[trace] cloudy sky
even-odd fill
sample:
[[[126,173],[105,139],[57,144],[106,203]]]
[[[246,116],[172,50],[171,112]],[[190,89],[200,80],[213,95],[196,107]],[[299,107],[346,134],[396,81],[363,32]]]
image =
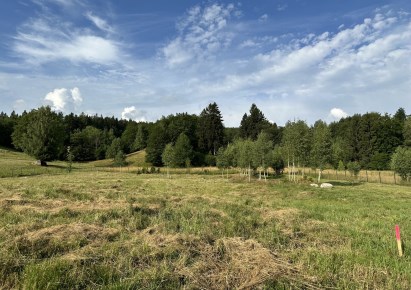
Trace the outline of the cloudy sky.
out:
[[[301,119],[311,124],[318,119],[332,121],[348,115],[373,111],[392,114],[401,106],[411,114],[411,0],[375,0],[342,1],[338,0],[290,0],[216,1],[124,0],[120,1],[64,0],[17,0],[0,2],[0,110],[9,113],[13,110],[20,112],[48,104],[56,111],[95,114],[140,120],[153,121],[164,115],[180,112],[199,113],[210,102],[216,101],[223,113],[225,126],[238,126],[242,116],[254,102],[264,113],[268,119],[282,126],[288,120]]]

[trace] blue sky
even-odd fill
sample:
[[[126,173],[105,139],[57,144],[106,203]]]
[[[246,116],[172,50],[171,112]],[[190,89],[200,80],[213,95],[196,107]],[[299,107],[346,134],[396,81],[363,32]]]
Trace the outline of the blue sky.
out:
[[[44,105],[50,105],[56,111],[107,115],[138,120],[154,121],[162,116],[179,112],[198,113],[210,102],[217,102],[223,114],[225,126],[238,126],[242,116],[254,102],[265,114],[268,119],[282,125],[288,120],[301,119],[311,124],[319,118],[330,122],[348,115],[373,111],[393,114],[400,106],[411,114],[411,0],[382,1],[376,0],[343,1],[339,0],[295,0],[291,1],[261,0],[236,2],[226,1],[185,1],[155,0],[150,1],[34,0],[0,1],[0,110],[5,112],[29,110]]]

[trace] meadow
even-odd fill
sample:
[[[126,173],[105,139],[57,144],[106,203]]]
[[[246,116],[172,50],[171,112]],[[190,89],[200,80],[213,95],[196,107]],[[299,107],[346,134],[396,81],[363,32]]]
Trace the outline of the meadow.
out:
[[[0,178],[0,288],[33,289],[409,289],[411,284],[411,261],[408,250],[411,230],[411,189],[406,186],[336,180],[327,180],[335,185],[330,189],[312,188],[308,182],[291,183],[285,178],[270,178],[267,182],[254,179],[250,182],[243,176],[232,174],[223,178],[220,174],[204,174],[204,169],[189,173],[181,171],[167,179],[165,172],[154,174],[137,174],[133,168],[109,171],[98,169],[110,165],[108,160],[98,163],[74,164],[71,174],[66,171],[64,162],[51,163],[47,170],[35,174]],[[1,173],[10,167],[32,169],[32,160],[20,153],[3,151],[0,155]],[[400,225],[405,254],[398,258],[394,229],[396,224]],[[133,155],[135,166],[142,160],[140,155]]]

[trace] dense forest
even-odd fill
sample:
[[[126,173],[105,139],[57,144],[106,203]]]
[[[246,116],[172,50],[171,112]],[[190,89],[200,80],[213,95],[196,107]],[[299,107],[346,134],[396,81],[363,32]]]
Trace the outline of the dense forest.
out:
[[[87,161],[120,157],[135,151],[146,149],[146,161],[156,166],[184,167],[189,166],[218,166],[224,168],[236,166],[247,170],[260,168],[263,172],[269,166],[280,172],[283,167],[306,166],[323,169],[328,167],[339,168],[355,167],[364,169],[379,170],[391,169],[393,159],[409,158],[411,143],[411,119],[402,107],[393,115],[375,113],[357,114],[329,124],[319,120],[310,126],[304,120],[290,121],[282,127],[268,121],[261,110],[253,103],[249,112],[244,114],[239,128],[224,128],[223,117],[216,103],[211,103],[199,115],[183,113],[163,117],[155,122],[138,122],[108,117],[55,113],[48,107],[42,107],[19,115],[13,112],[9,115],[2,112],[0,116],[0,146],[12,148],[23,151],[40,160],[65,160],[69,157],[76,161]]]

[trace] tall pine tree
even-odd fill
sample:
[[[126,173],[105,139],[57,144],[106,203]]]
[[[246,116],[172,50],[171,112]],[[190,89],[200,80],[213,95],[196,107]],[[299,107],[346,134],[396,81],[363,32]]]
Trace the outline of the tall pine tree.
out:
[[[208,105],[201,113],[199,119],[197,132],[198,136],[198,146],[201,151],[205,153],[211,152],[215,156],[219,148],[223,145],[224,139],[224,129],[222,116],[217,104],[215,102]]]
[[[250,115],[244,114],[240,126],[240,136],[245,139],[249,138],[253,140],[256,140],[258,135],[262,130],[267,129],[270,127],[270,123],[265,117],[261,110],[254,104],[253,103],[250,109]]]

